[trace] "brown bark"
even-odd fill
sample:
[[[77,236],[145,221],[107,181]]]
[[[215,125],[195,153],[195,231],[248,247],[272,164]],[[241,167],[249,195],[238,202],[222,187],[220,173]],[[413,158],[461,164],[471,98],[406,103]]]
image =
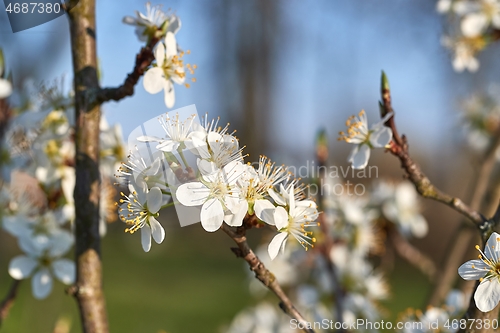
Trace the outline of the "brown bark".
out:
[[[103,333],[108,332],[108,324],[102,287],[102,264],[100,256],[99,217],[99,190],[100,186],[99,163],[99,138],[100,106],[88,102],[93,100],[92,91],[98,90],[99,86],[97,72],[95,15],[95,0],[81,0],[69,12],[69,16],[74,73],[75,103],[75,133],[76,159],[75,163],[76,181],[74,194],[75,202],[75,236],[76,240],[75,253],[75,258],[77,269],[77,280],[75,286],[69,289],[76,299],[80,310],[83,329],[84,333]]]

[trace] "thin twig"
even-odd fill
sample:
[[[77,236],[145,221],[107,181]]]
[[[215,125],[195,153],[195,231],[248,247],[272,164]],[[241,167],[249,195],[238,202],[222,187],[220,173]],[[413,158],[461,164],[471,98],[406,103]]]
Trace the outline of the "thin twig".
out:
[[[457,272],[459,265],[463,263],[463,259],[468,250],[468,246],[472,241],[474,234],[474,230],[468,225],[461,224],[451,237],[451,241],[447,249],[450,251],[446,251],[447,255],[444,262],[440,267],[444,268],[438,272],[439,278],[437,280],[429,300],[428,304],[432,306],[438,306],[442,303],[452,286],[458,275]]]
[[[2,301],[0,304],[0,327],[5,319],[6,319],[14,303],[21,281],[22,280],[13,280],[13,281],[9,290],[6,296]]]
[[[132,96],[134,92],[134,88],[145,71],[151,64],[154,59],[153,49],[160,39],[157,38],[152,38],[145,47],[144,46],[136,56],[135,65],[132,72],[128,74],[123,84],[118,87],[112,88],[99,88],[95,94],[92,102],[99,104],[112,100],[117,101],[122,99],[128,96]]]
[[[251,269],[255,274],[256,278],[260,281],[280,299],[280,308],[287,314],[298,321],[307,333],[315,333],[312,329],[308,328],[310,325],[299,312],[288,297],[284,292],[275,277],[265,266],[255,254],[248,244],[246,237],[246,230],[245,226],[235,229],[223,223],[222,230],[237,244],[238,248],[232,248],[233,252],[239,257],[243,258],[247,262]],[[245,220],[253,219],[254,215],[248,216]],[[246,224],[244,220],[244,225]]]
[[[430,198],[443,203],[451,207],[472,221],[477,226],[482,238],[484,242],[489,232],[494,225],[476,211],[480,207],[472,207],[468,206],[459,199],[451,196],[438,190],[423,173],[420,168],[411,158],[408,151],[408,144],[405,136],[399,137],[393,117],[391,117],[392,121],[386,123],[393,131],[393,140],[391,141],[389,151],[400,159],[403,168],[415,186],[417,190],[423,197]],[[491,320],[498,317],[498,308],[486,313],[482,312],[476,307],[474,297],[471,296],[469,307],[463,318],[467,320],[475,319],[474,323],[481,321],[483,323],[486,319]],[[394,111],[391,104],[390,89],[385,75],[382,76],[382,101],[381,106],[385,113]],[[459,331],[467,333],[485,333],[491,331],[483,326],[479,327],[468,327]],[[494,154],[495,141],[488,153]],[[476,203],[478,206],[482,198],[478,198]],[[478,280],[474,289],[475,291],[479,284]],[[493,166],[487,165],[486,170]]]
[[[390,127],[393,133],[393,139],[388,150],[394,155],[399,158],[402,167],[406,172],[410,181],[414,184],[419,194],[426,198],[432,199],[442,203],[452,208],[472,221],[478,226],[482,225],[485,220],[478,212],[467,205],[460,199],[452,196],[441,191],[434,186],[426,175],[423,173],[418,164],[413,161],[409,153],[407,140],[405,136],[400,137],[398,133],[393,115],[385,124]],[[382,106],[387,114],[389,112],[394,112],[391,103],[390,91],[387,85],[387,89],[382,89]]]
[[[392,242],[394,248],[398,254],[398,255],[417,268],[423,273],[431,280],[434,280],[436,273],[436,267],[433,261],[411,244],[398,232],[396,228],[390,228],[388,234],[389,238]]]
[[[473,231],[466,225],[466,221],[462,219],[460,225],[451,238],[451,243],[448,247],[446,253],[451,254],[445,257],[445,262],[439,266],[443,268],[439,274],[440,278],[437,282],[431,295],[429,302],[430,305],[437,306],[442,302],[457,277],[457,269],[467,251],[467,245],[471,243],[473,236]],[[492,141],[479,162],[480,166],[475,173],[475,181],[470,192],[470,207],[475,210],[487,211],[484,202],[488,189],[497,183],[490,180],[493,169],[496,162],[496,152],[500,146],[500,128],[495,134]]]

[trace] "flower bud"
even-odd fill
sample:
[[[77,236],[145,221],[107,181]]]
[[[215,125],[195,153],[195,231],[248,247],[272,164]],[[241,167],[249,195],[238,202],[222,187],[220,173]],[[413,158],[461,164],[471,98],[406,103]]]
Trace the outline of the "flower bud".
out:
[[[382,95],[383,95],[385,91],[389,91],[390,89],[389,82],[387,77],[384,71],[382,71],[381,80],[381,91]]]

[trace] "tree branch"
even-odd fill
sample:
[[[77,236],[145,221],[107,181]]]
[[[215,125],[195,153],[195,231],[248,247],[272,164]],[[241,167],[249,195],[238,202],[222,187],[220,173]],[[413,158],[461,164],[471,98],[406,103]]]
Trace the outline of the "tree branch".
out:
[[[461,220],[461,224],[454,233],[451,243],[448,247],[449,251],[447,251],[450,255],[446,256],[444,264],[439,267],[444,267],[439,274],[440,278],[437,283],[430,298],[429,303],[434,306],[438,306],[444,299],[457,276],[457,269],[461,263],[467,250],[466,244],[470,244],[473,237],[473,231],[465,225],[466,221]],[[496,152],[500,146],[500,130],[498,130],[492,140],[479,162],[480,166],[475,173],[474,182],[471,190],[470,207],[475,210],[480,208],[483,212],[485,207],[484,199],[487,196],[488,188],[494,187],[498,182],[491,182],[490,178],[496,161]]]
[[[469,249],[467,245],[471,244],[474,234],[474,229],[467,225],[460,225],[451,238],[451,244],[446,247],[450,250],[445,252],[449,255],[447,255],[444,262],[440,267],[444,268],[438,272],[439,277],[431,295],[428,304],[434,306],[438,306],[443,302],[457,277],[457,272],[458,268],[463,262],[463,258]]]
[[[75,164],[76,180],[74,193],[75,211],[75,261],[77,269],[77,282],[70,290],[75,297],[78,304],[84,333],[108,333],[108,323],[102,286],[102,264],[100,256],[99,215],[100,182],[99,161],[100,107],[89,100],[89,91],[98,89],[96,44],[95,15],[95,0],[71,0],[74,7],[68,12],[69,16],[74,76],[75,104]]]
[[[451,207],[472,221],[478,228],[484,244],[489,233],[496,224],[489,221],[476,211],[479,207],[469,207],[460,200],[438,190],[423,173],[415,162],[410,157],[408,150],[408,144],[405,136],[399,137],[393,117],[385,124],[393,130],[393,140],[391,141],[389,151],[400,159],[402,166],[405,170],[409,178],[414,184],[420,194],[426,198],[430,198],[443,203]],[[471,296],[469,307],[463,318],[467,320],[470,319],[475,319],[474,323],[480,321],[496,319],[498,316],[499,308],[498,306],[490,312],[484,313],[477,309],[473,296]],[[393,111],[391,104],[390,88],[384,73],[382,79],[382,100],[381,107],[382,115]],[[458,332],[475,333],[485,333],[491,331],[483,326],[479,327],[470,327],[462,329]],[[482,195],[479,199],[479,194],[485,194],[487,180],[485,184],[479,184],[475,194],[478,198],[473,198],[474,204],[478,206],[481,201]],[[494,161],[485,160],[482,167],[487,174],[480,177],[488,177],[493,167]],[[495,146],[500,145],[499,137],[492,144],[485,157],[494,156],[496,150]],[[475,291],[479,284],[478,280],[474,289]]]
[[[298,321],[304,327],[304,331],[308,333],[314,333],[314,330],[308,328],[310,325],[302,316],[282,289],[274,275],[270,272],[255,254],[248,244],[246,237],[246,224],[250,224],[255,217],[255,215],[247,216],[243,222],[244,226],[234,229],[224,223],[222,225],[222,230],[237,244],[238,248],[232,248],[233,252],[239,257],[243,258],[247,262],[251,269],[255,274],[256,278],[260,281],[280,299],[280,308],[287,314]]]
[[[395,124],[395,114],[386,122],[386,126],[390,127],[393,133],[393,138],[388,149],[392,154],[399,158],[402,167],[406,172],[409,179],[415,186],[419,194],[426,198],[432,199],[442,203],[452,208],[466,217],[478,226],[483,224],[485,220],[477,211],[468,206],[460,199],[447,194],[441,191],[434,186],[426,175],[422,171],[418,165],[411,159],[408,148],[408,143],[405,136],[400,137]],[[391,103],[391,97],[388,83],[384,84],[383,78],[382,89],[382,99],[381,108],[386,114],[393,111]]]
[[[435,279],[436,273],[436,267],[433,261],[421,252],[406,240],[395,228],[391,227],[388,232],[389,239],[390,239],[398,255],[417,268],[423,273],[431,280]]]
[[[132,96],[134,92],[134,88],[145,71],[147,67],[149,67],[154,59],[153,49],[160,39],[157,38],[152,38],[140,51],[136,56],[135,65],[132,72],[128,74],[123,84],[118,87],[112,88],[98,88],[95,96],[91,96],[92,100],[91,105],[98,104],[98,105],[111,100],[118,101],[128,96]]]
[[[14,303],[21,281],[22,280],[13,280],[13,281],[9,290],[6,296],[2,301],[0,304],[0,327],[5,319],[6,319],[10,311],[10,310]]]

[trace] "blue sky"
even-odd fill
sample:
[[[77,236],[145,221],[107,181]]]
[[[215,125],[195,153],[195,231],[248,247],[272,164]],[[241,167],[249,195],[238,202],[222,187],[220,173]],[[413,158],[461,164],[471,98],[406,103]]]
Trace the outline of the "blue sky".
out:
[[[369,119],[376,121],[378,116],[379,83],[381,70],[385,70],[390,80],[399,131],[409,134],[414,147],[439,148],[456,141],[457,108],[459,100],[475,89],[484,89],[500,71],[491,61],[498,53],[497,46],[480,55],[481,67],[477,74],[453,73],[448,52],[439,44],[446,19],[436,13],[432,1],[424,2],[396,0],[351,1],[347,0],[330,1],[288,0],[279,2],[278,51],[274,54],[271,109],[268,118],[262,120],[270,123],[273,130],[271,137],[270,154],[286,161],[311,152],[315,134],[319,128],[326,127],[331,136],[335,148],[343,144],[334,142],[337,131],[342,130],[347,116],[366,109]],[[169,1],[164,7],[171,7],[181,18],[184,25],[176,37],[181,47],[192,51],[187,62],[198,64],[197,82],[189,89],[176,85],[176,108],[196,104],[199,113],[205,113],[225,119],[217,93],[220,76],[225,69],[223,59],[216,58],[217,35],[212,14],[219,9],[207,0]],[[4,47],[7,60],[14,67],[21,66],[19,52],[25,53],[25,59],[39,62],[37,78],[52,79],[66,73],[71,78],[71,63],[67,17],[62,17],[38,27],[14,34],[10,30],[4,12],[0,10],[0,47]],[[142,45],[135,36],[133,27],[121,23],[122,18],[144,8],[144,1],[121,1],[97,0],[97,33],[99,60],[103,71],[102,86],[117,86],[132,69],[135,55]],[[103,109],[110,123],[121,122],[126,137],[136,126],[166,111],[162,94],[150,95],[144,91],[141,79],[134,96],[117,103],[106,104]],[[40,48],[49,38],[61,38],[66,44],[62,53],[51,57],[51,50]],[[15,52],[5,45],[16,45]]]

